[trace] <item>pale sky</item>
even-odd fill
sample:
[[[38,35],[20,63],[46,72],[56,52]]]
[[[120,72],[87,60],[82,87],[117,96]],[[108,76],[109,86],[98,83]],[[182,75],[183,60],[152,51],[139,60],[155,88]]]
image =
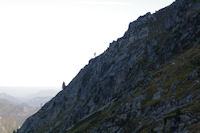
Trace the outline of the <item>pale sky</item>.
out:
[[[59,87],[62,85],[62,81],[69,83],[79,71],[82,68],[87,64],[90,59],[94,57],[94,51],[98,55],[108,48],[110,42],[122,36],[128,28],[129,23],[147,12],[154,12],[172,3],[174,0],[0,0],[0,87],[18,87],[25,86],[32,87],[48,87],[46,86]]]

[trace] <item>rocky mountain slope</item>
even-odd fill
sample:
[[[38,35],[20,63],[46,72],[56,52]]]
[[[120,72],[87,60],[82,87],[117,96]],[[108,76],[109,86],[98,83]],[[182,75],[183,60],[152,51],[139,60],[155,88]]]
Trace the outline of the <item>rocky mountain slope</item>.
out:
[[[83,133],[87,132],[96,133],[126,133],[147,132],[151,133],[168,132],[184,133],[191,132],[195,133],[200,131],[200,45],[200,0],[177,0],[173,4],[153,14],[148,13],[144,16],[139,17],[136,21],[132,22],[124,36],[111,43],[108,49],[101,55],[89,61],[89,62],[68,85],[49,102],[42,107],[38,112],[29,118],[25,122],[17,133]]]

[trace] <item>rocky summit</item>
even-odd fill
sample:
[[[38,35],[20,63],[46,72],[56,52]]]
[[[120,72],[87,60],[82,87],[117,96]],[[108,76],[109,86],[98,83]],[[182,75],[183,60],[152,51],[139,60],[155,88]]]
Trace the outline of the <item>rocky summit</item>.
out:
[[[130,24],[128,29],[122,37],[111,43],[108,49],[100,55],[90,60],[88,65],[85,66],[69,84],[50,101],[43,106],[38,112],[26,120],[21,128],[16,133],[169,133],[196,133],[200,132],[200,0],[177,0],[169,6],[154,13],[155,14],[148,13]]]

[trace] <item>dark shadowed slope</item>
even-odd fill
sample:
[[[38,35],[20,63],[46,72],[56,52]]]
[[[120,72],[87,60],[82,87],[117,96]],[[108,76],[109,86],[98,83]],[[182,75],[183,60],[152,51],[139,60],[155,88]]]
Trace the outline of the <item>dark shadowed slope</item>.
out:
[[[200,75],[199,77],[200,69],[200,0],[177,0],[175,3],[153,14],[148,13],[130,24],[128,30],[123,37],[111,43],[109,48],[101,55],[91,60],[67,86],[59,94],[46,104],[35,114],[26,120],[18,133],[75,133],[90,132],[94,133],[111,132],[125,133],[146,132],[178,132],[182,133],[188,131],[192,132],[199,131],[200,123]]]

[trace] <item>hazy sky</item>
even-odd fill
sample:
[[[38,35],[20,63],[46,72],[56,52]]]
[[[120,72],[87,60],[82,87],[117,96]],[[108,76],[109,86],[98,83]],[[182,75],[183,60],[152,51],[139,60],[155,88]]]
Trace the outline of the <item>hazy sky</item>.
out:
[[[33,87],[37,86],[42,87],[51,86],[60,87],[63,80],[67,83],[71,81],[74,76],[78,73],[80,69],[86,65],[90,59],[94,57],[94,52],[98,54],[102,53],[108,47],[110,42],[122,36],[127,29],[129,23],[147,12],[153,12],[172,3],[174,0],[0,0],[0,86],[26,86]]]

